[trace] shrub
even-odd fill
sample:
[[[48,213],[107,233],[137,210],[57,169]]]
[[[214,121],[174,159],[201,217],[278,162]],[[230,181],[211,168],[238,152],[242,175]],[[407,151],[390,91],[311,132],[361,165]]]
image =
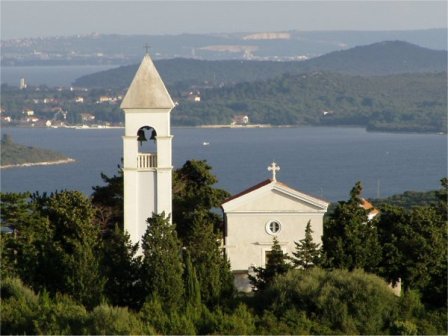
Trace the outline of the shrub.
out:
[[[393,318],[397,312],[397,304],[398,300],[389,289],[384,281],[378,277],[359,270],[351,272],[344,270],[337,270],[329,272],[317,268],[307,271],[293,270],[282,276],[277,277],[272,286],[266,293],[268,304],[277,316],[283,316],[292,308],[305,313],[307,317],[320,325],[336,332],[355,334],[371,334],[387,332]]]
[[[37,318],[38,306],[38,296],[30,289],[24,286],[21,280],[17,278],[5,278],[1,284],[1,303],[0,307],[1,317],[1,330],[2,334],[37,334],[33,321]]]
[[[141,321],[131,312],[129,312],[127,308],[117,307],[112,307],[103,303],[102,305],[95,307],[89,317],[88,331],[90,334],[103,335],[111,335],[113,334],[118,335],[141,334],[145,333]]]

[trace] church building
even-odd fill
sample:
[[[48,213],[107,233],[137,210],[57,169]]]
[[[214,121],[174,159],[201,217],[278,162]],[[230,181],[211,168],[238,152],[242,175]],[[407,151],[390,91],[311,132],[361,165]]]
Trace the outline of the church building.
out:
[[[265,267],[267,259],[273,244],[273,238],[276,237],[284,253],[291,256],[295,249],[295,243],[304,238],[306,225],[310,220],[314,243],[321,243],[321,237],[323,233],[323,217],[329,204],[328,202],[296,190],[276,180],[276,172],[281,168],[273,163],[268,168],[272,173],[272,178],[268,179],[225,200],[222,206],[224,217],[224,245],[225,253],[230,262],[231,269],[235,277],[235,287],[241,291],[250,291],[251,287],[248,279],[248,275],[252,267]]]
[[[123,137],[124,211],[124,229],[128,232],[133,243],[140,242],[147,228],[147,220],[153,213],[171,215],[172,211],[172,139],[170,123],[170,113],[175,106],[150,57],[146,54],[121,104],[125,117],[125,133]],[[226,200],[222,205],[225,225],[224,250],[235,276],[236,289],[250,291],[250,286],[247,276],[252,266],[264,267],[273,243],[273,237],[277,238],[284,253],[291,255],[295,250],[295,243],[304,238],[306,225],[310,221],[314,235],[313,240],[319,244],[323,231],[323,217],[330,203],[296,190],[276,180],[276,174],[280,167],[273,163],[268,169],[272,172],[272,177]]]

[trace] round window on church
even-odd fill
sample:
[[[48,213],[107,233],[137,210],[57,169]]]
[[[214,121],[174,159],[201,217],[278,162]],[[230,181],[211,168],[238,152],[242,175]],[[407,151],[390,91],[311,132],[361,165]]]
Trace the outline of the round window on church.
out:
[[[274,235],[279,233],[281,229],[281,225],[279,221],[275,220],[271,220],[273,221],[269,221],[266,225],[266,230],[268,234]]]

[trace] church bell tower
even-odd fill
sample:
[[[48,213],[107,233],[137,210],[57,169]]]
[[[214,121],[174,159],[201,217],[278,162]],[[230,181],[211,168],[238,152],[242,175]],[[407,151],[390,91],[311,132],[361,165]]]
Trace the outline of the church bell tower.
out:
[[[146,218],[151,217],[153,213],[171,215],[172,209],[172,136],[170,132],[170,113],[174,104],[148,53],[144,57],[138,70],[121,104],[125,117],[125,134],[123,138],[123,144],[124,204],[124,229],[128,232],[133,243],[140,242],[147,228]]]

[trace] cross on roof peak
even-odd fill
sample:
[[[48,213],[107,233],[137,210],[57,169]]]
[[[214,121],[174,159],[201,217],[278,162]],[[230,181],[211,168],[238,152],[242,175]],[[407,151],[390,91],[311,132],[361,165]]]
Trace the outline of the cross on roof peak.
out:
[[[272,180],[275,181],[276,181],[276,172],[280,170],[280,166],[279,166],[274,162],[272,162],[270,166],[268,166],[267,170],[270,171],[272,171]]]

